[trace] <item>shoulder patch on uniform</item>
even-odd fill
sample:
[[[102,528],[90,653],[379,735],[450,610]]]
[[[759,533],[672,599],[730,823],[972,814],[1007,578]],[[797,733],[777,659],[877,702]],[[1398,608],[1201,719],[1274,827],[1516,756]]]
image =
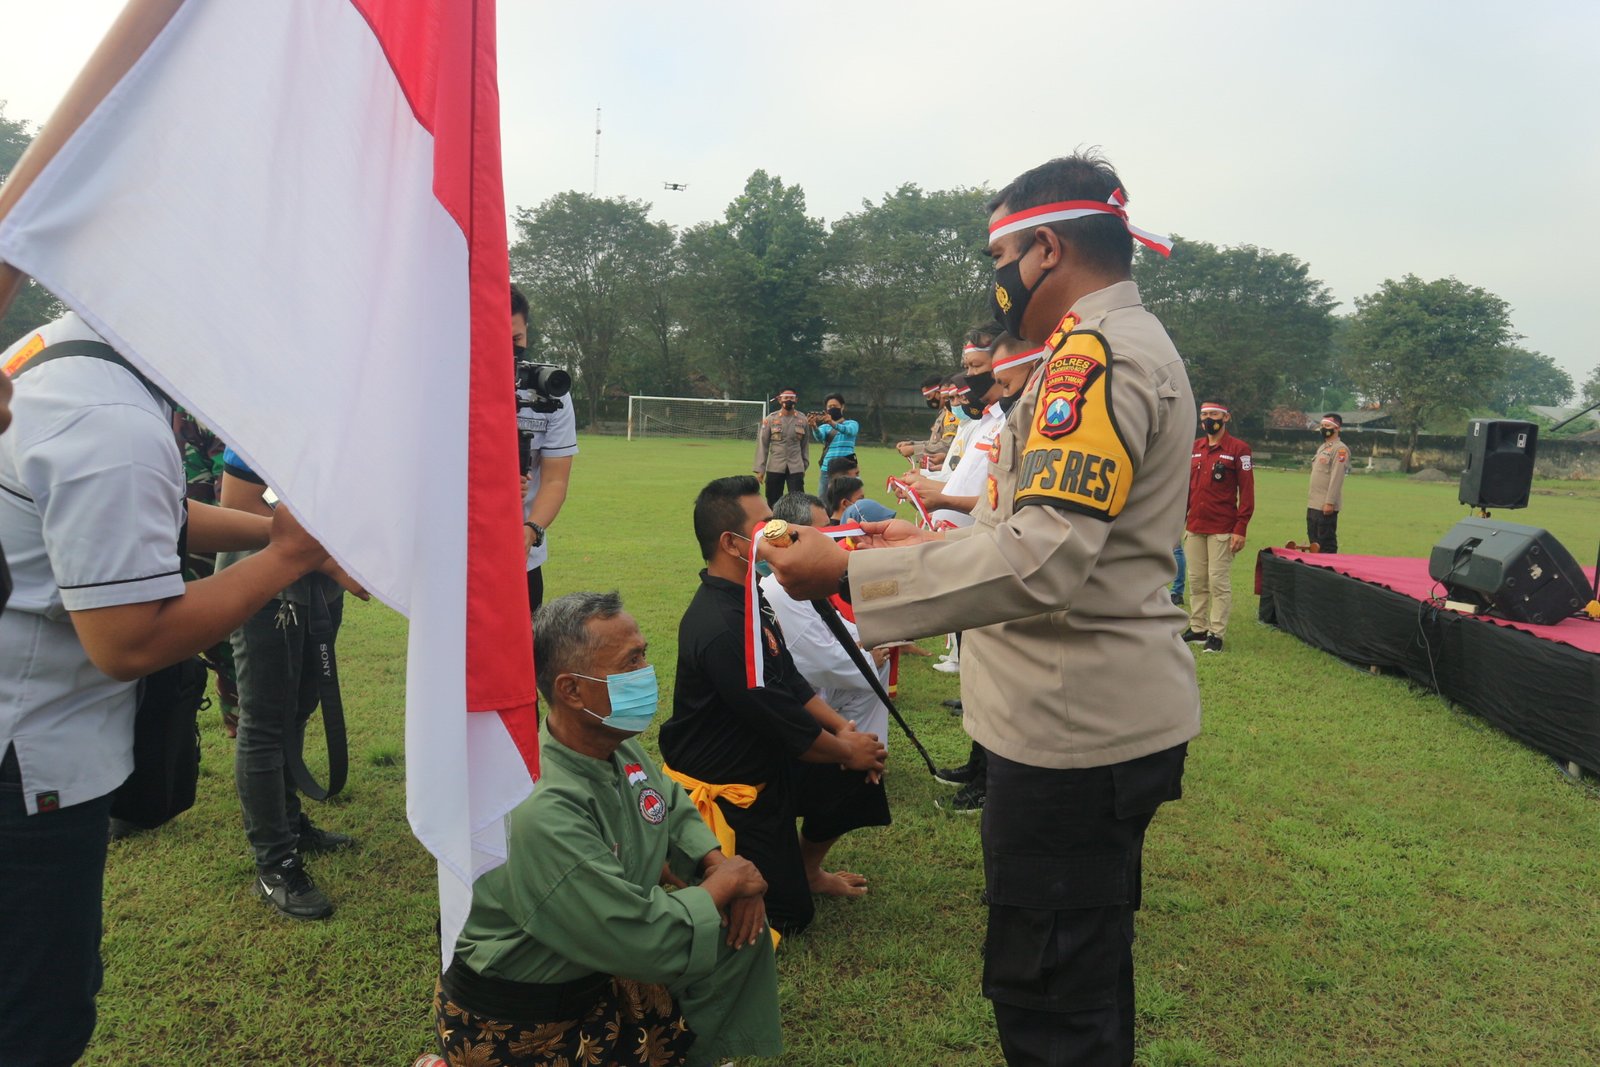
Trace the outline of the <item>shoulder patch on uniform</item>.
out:
[[[1348,448],[1340,447],[1337,451],[1335,459],[1338,461],[1345,461],[1348,457]]]
[[[1246,454],[1240,457],[1240,466],[1242,470],[1247,471],[1252,470],[1252,455]]]
[[[42,334],[35,334],[1,369],[8,377],[13,376],[19,370],[32,358],[46,347]]]
[[[1036,408],[1019,466],[1015,505],[1046,504],[1109,519],[1116,518],[1126,503],[1133,477],[1132,460],[1115,421],[1110,392],[1111,352],[1102,334],[1080,329],[1061,338],[1059,346],[1047,362],[1038,389]]]

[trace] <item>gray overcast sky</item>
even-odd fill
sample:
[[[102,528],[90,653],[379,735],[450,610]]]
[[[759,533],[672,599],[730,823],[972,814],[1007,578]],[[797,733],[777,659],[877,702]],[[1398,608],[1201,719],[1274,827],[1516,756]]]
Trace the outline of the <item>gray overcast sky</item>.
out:
[[[828,0],[662,4],[501,0],[501,77],[508,204],[531,206],[566,188],[591,188],[595,105],[603,107],[599,193],[649,199],[658,217],[678,226],[716,217],[758,166],[805,187],[811,212],[831,221],[909,180],[928,188],[1004,183],[1024,168],[1079,145],[1101,145],[1128,183],[1133,221],[1147,228],[1225,244],[1250,243],[1300,256],[1346,305],[1390,276],[1457,277],[1507,298],[1525,345],[1551,355],[1579,381],[1600,359],[1587,316],[1600,280],[1580,250],[1600,234],[1600,67],[1592,53],[1600,31],[1600,4],[1585,2],[1273,2],[1132,0],[1096,6],[1016,0],[985,4]],[[10,117],[43,121],[119,8],[119,0],[0,0],[0,93]],[[663,191],[662,181],[689,182],[687,192]]]

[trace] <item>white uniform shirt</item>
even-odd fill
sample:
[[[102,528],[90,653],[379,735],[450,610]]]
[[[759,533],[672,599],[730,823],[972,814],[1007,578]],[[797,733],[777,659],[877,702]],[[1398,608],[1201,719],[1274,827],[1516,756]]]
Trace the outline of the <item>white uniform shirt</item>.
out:
[[[944,491],[946,496],[981,497],[985,490],[995,441],[1004,425],[1005,415],[997,402],[988,406],[979,419],[969,423],[974,429],[965,446],[964,457],[947,479]],[[959,527],[971,526],[975,521],[972,514],[951,509],[935,509],[930,516],[935,522],[946,520]]]
[[[964,418],[938,470],[928,472],[928,477],[941,481],[947,481],[957,469],[971,442],[978,429],[980,420]]]
[[[877,697],[811,604],[793,599],[779,584],[774,574],[761,579],[761,588],[773,610],[798,670],[828,705],[855,724],[860,732],[871,733],[886,742],[888,734],[888,709]],[[878,670],[881,679],[887,687],[889,669],[887,663]],[[852,638],[858,640],[857,628],[848,620],[843,620]]]
[[[535,412],[528,404],[532,399],[532,394],[526,390],[518,393],[519,401],[518,420],[519,430],[533,434],[530,444],[531,465],[523,509],[525,517],[540,487],[540,467],[542,458],[556,458],[574,456],[578,453],[575,413],[571,396],[562,398],[562,406],[554,412],[548,413]],[[526,569],[530,571],[542,565],[548,557],[548,540],[528,549]]]
[[[112,792],[131,773],[135,683],[114,681],[91,664],[67,612],[167,599],[185,591],[177,549],[185,481],[168,411],[128,369],[96,358],[65,358],[30,368],[16,379],[12,428],[0,438],[0,541],[16,587],[0,621],[0,753],[14,744],[20,766],[26,809],[31,814],[88,801]],[[0,357],[2,367],[30,345],[101,339],[76,315],[71,313],[18,341]]]

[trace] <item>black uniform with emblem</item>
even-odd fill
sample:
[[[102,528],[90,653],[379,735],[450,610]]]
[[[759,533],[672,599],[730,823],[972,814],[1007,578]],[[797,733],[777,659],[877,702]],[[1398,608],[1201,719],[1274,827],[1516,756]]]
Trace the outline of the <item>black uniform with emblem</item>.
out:
[[[659,745],[665,762],[675,771],[715,785],[741,784],[762,787],[753,805],[744,809],[718,798],[717,803],[735,834],[735,853],[754,862],[768,883],[766,909],[770,924],[784,934],[801,930],[815,914],[795,831],[795,818],[804,817],[800,832],[810,841],[824,842],[857,827],[890,824],[887,800],[882,784],[868,784],[860,772],[845,772],[830,764],[803,764],[796,758],[813,746],[822,729],[805,706],[816,694],[797,669],[765,597],[761,601],[765,687],[748,689],[743,636],[745,591],[741,585],[701,572],[701,583],[681,621],[672,717],[660,729]]]

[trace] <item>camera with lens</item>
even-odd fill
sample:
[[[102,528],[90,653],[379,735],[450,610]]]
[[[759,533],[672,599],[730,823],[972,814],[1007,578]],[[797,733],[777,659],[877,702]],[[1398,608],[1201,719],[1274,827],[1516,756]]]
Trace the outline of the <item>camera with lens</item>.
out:
[[[520,413],[524,407],[535,413],[549,415],[564,406],[561,398],[570,393],[571,377],[566,371],[554,365],[516,359],[515,364],[515,387],[517,391],[519,413],[518,424],[518,442],[519,464],[522,475],[528,475],[532,462],[532,442],[535,432]]]

